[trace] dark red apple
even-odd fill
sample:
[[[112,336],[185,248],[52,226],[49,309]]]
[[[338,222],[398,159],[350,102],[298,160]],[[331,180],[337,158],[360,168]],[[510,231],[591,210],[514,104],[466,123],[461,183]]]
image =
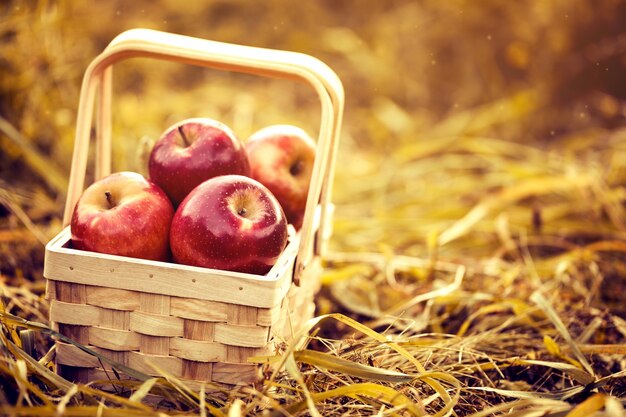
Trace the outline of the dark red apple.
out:
[[[184,120],[172,126],[165,131],[155,145],[151,152],[148,165],[150,179],[162,188],[170,198],[175,206],[179,205],[190,191],[207,179],[221,175],[232,174],[249,175],[249,164],[243,144],[237,139],[231,129],[219,122],[208,118],[194,118]]]
[[[175,262],[189,265],[262,275],[267,273],[277,260],[286,245],[288,236],[287,222],[279,203],[267,188],[251,178],[238,175],[226,175],[207,180],[194,189],[183,201],[177,209],[173,219],[170,234],[170,245]]]
[[[264,128],[254,133],[247,141],[246,148],[250,165],[250,176],[265,185],[276,197],[280,203],[286,215],[288,221],[297,231],[302,225],[309,187],[315,156],[315,143],[307,133],[298,127],[289,125],[272,125]]]
[[[167,260],[169,252],[169,231],[174,212],[173,206],[165,193],[156,185],[139,174],[132,172],[118,172],[110,175],[94,183],[84,190],[75,207],[70,223],[72,246],[77,249],[152,260]]]

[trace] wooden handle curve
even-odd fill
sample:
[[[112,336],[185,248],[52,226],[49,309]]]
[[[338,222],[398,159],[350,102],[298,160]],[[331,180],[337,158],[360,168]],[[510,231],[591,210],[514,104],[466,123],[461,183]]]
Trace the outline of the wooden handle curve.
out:
[[[84,75],[81,89],[69,185],[63,221],[64,225],[69,224],[74,206],[83,190],[88,157],[89,141],[96,98],[98,102],[96,121],[96,181],[110,173],[111,136],[111,80],[112,66],[119,61],[134,57],[146,57],[229,71],[249,73],[261,76],[300,80],[307,84],[317,93],[321,107],[321,116],[316,155],[308,196],[295,270],[294,279],[296,283],[313,255],[320,252],[331,193],[331,187],[344,104],[344,93],[342,83],[332,69],[316,58],[300,53],[231,44],[145,29],[132,29],[119,35],[91,62]],[[318,230],[314,230],[315,207],[321,202],[321,214]]]

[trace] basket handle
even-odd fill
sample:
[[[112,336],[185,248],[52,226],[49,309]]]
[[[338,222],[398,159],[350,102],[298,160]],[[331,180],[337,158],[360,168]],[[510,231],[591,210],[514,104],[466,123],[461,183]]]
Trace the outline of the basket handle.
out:
[[[87,165],[90,133],[96,97],[98,101],[96,120],[96,148],[95,171],[96,180],[110,174],[111,164],[111,96],[112,64],[133,57],[148,57],[223,70],[302,81],[309,85],[317,94],[321,105],[321,119],[316,154],[294,270],[294,280],[297,284],[313,255],[321,252],[331,194],[331,187],[344,103],[344,94],[341,82],[337,76],[326,64],[311,56],[299,53],[224,43],[146,29],[132,29],[117,36],[88,67],[82,81],[68,191],[63,221],[64,225],[69,224],[73,209],[83,190]],[[319,225],[315,231],[315,212],[319,202],[321,206]]]

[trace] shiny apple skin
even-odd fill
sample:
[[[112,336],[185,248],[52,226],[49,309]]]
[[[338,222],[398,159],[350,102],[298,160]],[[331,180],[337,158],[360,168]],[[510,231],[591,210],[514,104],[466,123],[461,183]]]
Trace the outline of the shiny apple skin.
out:
[[[119,172],[110,175],[92,184],[83,192],[74,209],[70,224],[72,245],[75,249],[165,262],[169,257],[169,230],[174,213],[174,209],[166,194],[156,185],[139,174],[132,172]],[[112,208],[105,195],[108,190],[111,194],[111,199],[115,204]]]
[[[179,206],[173,218],[170,235],[170,245],[174,261],[181,264],[262,275],[266,274],[276,262],[286,245],[288,237],[287,222],[279,203],[267,188],[253,179],[237,175],[226,175],[208,180],[194,189]],[[240,214],[242,208],[246,209],[246,217]]]
[[[301,228],[304,216],[308,193],[315,157],[316,144],[305,131],[295,126],[287,125],[272,125],[255,132],[246,142],[246,148],[250,164],[250,176],[265,185],[276,197],[280,203],[286,215],[288,222],[292,224],[296,230]]]
[[[229,128],[224,124],[209,118],[193,118],[184,120],[172,126],[165,131],[155,145],[151,152],[148,165],[150,179],[162,188],[170,198],[174,205],[178,206],[190,191],[207,179],[222,175],[230,174],[249,175],[249,162],[243,145]],[[181,137],[181,128],[189,145]]]

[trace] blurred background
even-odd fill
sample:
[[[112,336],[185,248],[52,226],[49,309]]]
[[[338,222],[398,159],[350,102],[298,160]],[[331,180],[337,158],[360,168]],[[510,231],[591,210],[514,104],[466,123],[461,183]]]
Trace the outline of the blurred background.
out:
[[[69,172],[81,79],[89,62],[120,32],[138,26],[220,41],[302,52],[318,57],[336,71],[346,87],[346,109],[334,185],[335,231],[331,244],[333,250],[456,260],[466,264],[494,259],[510,263],[520,259],[520,246],[533,256],[552,257],[597,241],[624,242],[624,211],[626,167],[626,2],[615,0],[531,0],[522,2],[449,0],[393,1],[322,0],[313,2],[220,0],[184,2],[176,0],[134,1],[4,0],[0,8],[0,270],[5,281],[42,289],[43,244],[58,232]],[[114,73],[113,126],[114,168],[145,172],[146,152],[166,127],[186,117],[205,116],[224,121],[243,140],[256,129],[272,123],[296,123],[315,136],[319,125],[319,105],[312,93],[300,84],[135,58],[116,66]],[[613,285],[625,282],[622,264],[612,267]],[[364,300],[366,312],[384,308],[383,301]],[[551,277],[556,260],[539,273]],[[359,276],[360,270],[350,270],[349,277]]]

